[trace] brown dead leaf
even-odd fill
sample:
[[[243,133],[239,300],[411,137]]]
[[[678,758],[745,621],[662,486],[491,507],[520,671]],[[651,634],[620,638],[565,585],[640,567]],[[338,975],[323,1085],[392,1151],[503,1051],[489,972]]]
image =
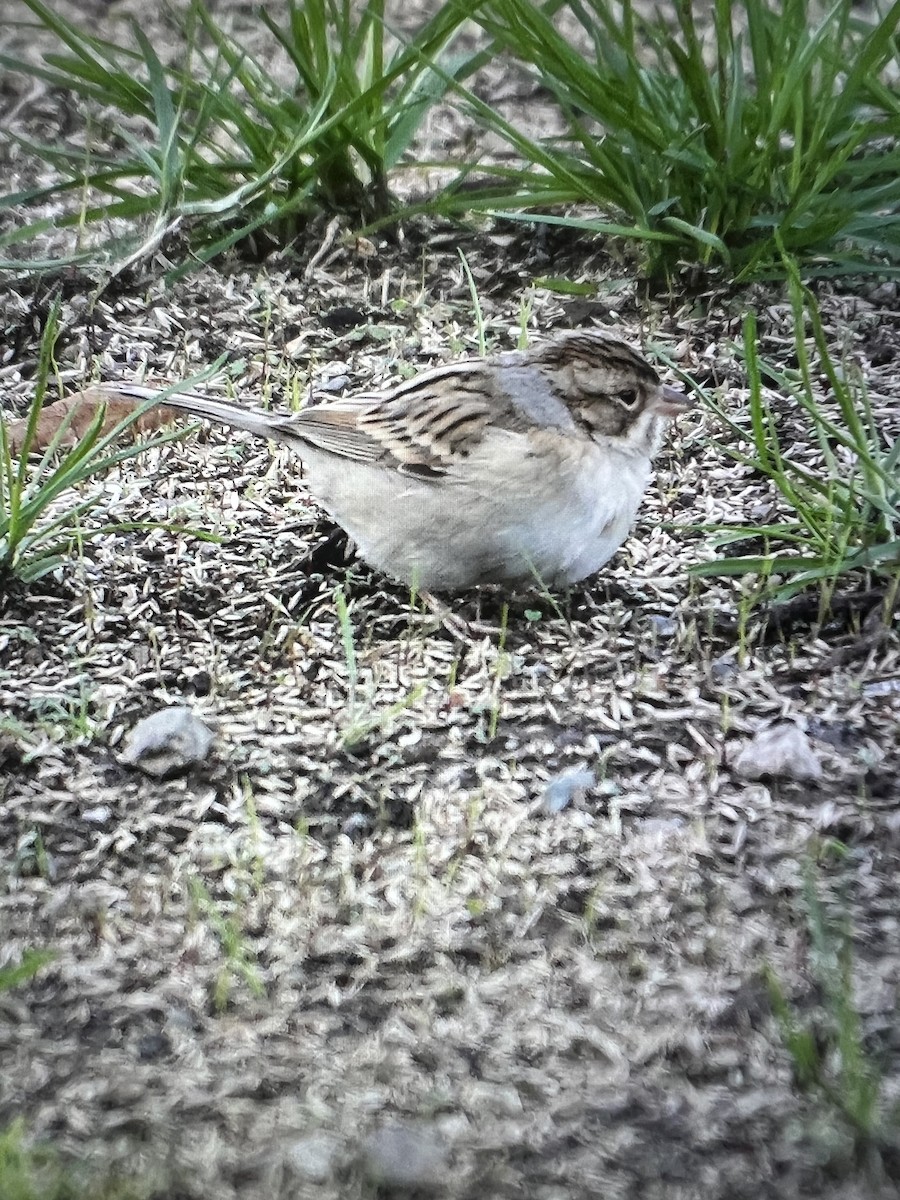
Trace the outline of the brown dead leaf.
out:
[[[103,437],[134,410],[136,402],[121,397],[100,387],[94,387],[73,394],[45,406],[40,415],[30,453],[42,453],[49,446],[68,417],[73,413],[59,445],[65,449],[73,447],[87,432],[101,407],[106,406],[100,431]],[[162,405],[145,412],[130,428],[129,433],[134,438],[151,432],[172,420],[177,413],[172,409]],[[28,422],[27,417],[7,423],[7,436],[11,454],[21,454]]]

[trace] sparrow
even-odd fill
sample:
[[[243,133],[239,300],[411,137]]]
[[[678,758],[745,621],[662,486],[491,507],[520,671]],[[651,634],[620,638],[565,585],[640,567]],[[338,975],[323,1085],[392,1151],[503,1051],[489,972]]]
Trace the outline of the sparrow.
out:
[[[291,446],[303,462],[310,491],[355,542],[364,561],[417,591],[452,592],[484,585],[555,589],[576,583],[602,568],[628,536],[669,421],[692,406],[692,399],[661,382],[655,370],[636,349],[603,331],[567,331],[523,350],[508,351],[431,368],[386,391],[314,403],[289,416],[188,391],[165,391],[126,383],[102,385],[105,392],[133,400],[159,399],[160,404]]]

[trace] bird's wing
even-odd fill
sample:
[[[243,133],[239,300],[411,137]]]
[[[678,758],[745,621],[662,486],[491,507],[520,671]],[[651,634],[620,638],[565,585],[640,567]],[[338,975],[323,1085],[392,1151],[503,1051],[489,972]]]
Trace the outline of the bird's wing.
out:
[[[311,404],[295,415],[284,416],[196,393],[174,391],[161,395],[158,390],[127,384],[113,385],[116,393],[137,399],[157,397],[161,403],[208,419],[293,445],[302,456],[304,445],[353,461],[377,464],[426,478],[464,471],[465,460],[489,429],[521,434],[536,426],[572,427],[572,419],[560,395],[539,378],[522,356],[512,351],[500,367],[480,358],[432,368],[388,391]]]
[[[450,474],[479,442],[488,426],[515,426],[517,417],[508,396],[499,388],[495,372],[478,359],[429,370],[385,394],[359,396],[304,408],[292,421],[295,434],[315,447],[352,460],[382,464],[408,474],[430,477]]]

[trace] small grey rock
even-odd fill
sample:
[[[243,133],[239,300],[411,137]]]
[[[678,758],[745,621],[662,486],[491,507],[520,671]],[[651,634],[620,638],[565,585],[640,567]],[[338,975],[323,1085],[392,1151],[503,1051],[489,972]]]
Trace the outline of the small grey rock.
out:
[[[870,302],[874,304],[886,304],[890,305],[895,303],[897,298],[897,285],[896,281],[887,281],[867,288],[865,293]]]
[[[863,685],[862,690],[863,694],[867,697],[874,697],[889,696],[900,693],[900,678],[895,677],[875,681]]]
[[[638,822],[637,831],[642,835],[664,839],[681,832],[684,828],[685,823],[683,819],[679,817],[671,818],[643,818]]]
[[[710,666],[710,674],[711,678],[714,683],[723,683],[733,678],[737,673],[738,668],[736,659],[733,653],[728,652],[713,660]]]
[[[351,814],[342,824],[341,831],[345,836],[351,839],[368,831],[371,826],[371,815],[361,812]]]
[[[743,744],[732,762],[733,772],[751,780],[758,780],[766,776],[781,777],[802,781],[819,780],[822,776],[822,767],[805,731],[795,724],[788,722],[783,722],[759,731],[755,736]]]
[[[125,765],[134,767],[155,778],[162,779],[177,775],[206,760],[214,737],[212,731],[185,706],[174,706],[159,711],[139,721],[127,738],[120,760]]]
[[[323,380],[319,381],[316,386],[316,391],[327,393],[340,393],[346,390],[350,383],[349,377],[345,374],[339,374]]]
[[[649,623],[651,631],[660,637],[669,638],[673,636],[677,631],[677,621],[669,617],[657,614],[651,614],[649,618]]]
[[[288,1146],[284,1155],[285,1166],[298,1178],[315,1183],[325,1183],[332,1177],[340,1151],[339,1143],[335,1137],[326,1133],[316,1133],[297,1139]]]
[[[595,776],[593,771],[582,768],[574,768],[563,772],[551,779],[545,786],[540,804],[541,809],[544,813],[553,814],[561,812],[580,795],[595,785]]]
[[[410,1189],[436,1188],[446,1179],[448,1167],[445,1147],[433,1126],[398,1123],[384,1126],[373,1133],[366,1141],[362,1149],[361,1164],[366,1177],[374,1184],[388,1187]]]
[[[485,1081],[479,1081],[472,1084],[467,1096],[468,1105],[478,1113],[487,1114],[494,1118],[516,1118],[522,1116],[524,1109],[518,1089],[513,1085],[498,1084]]]
[[[81,811],[81,819],[92,824],[104,825],[108,823],[112,816],[112,809],[106,805],[98,805]]]

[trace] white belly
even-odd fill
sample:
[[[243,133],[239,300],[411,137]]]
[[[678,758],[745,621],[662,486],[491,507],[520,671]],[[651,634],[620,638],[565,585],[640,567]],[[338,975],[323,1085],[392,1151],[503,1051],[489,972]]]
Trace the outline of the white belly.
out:
[[[331,455],[305,454],[310,489],[355,541],[363,558],[383,572],[421,590],[450,591],[486,584],[565,586],[592,574],[613,555],[628,535],[649,476],[650,459],[616,454],[591,442],[570,442],[561,456],[554,447],[527,442],[523,435],[498,430],[453,473],[436,480],[417,479],[376,465],[353,463],[351,472]]]

